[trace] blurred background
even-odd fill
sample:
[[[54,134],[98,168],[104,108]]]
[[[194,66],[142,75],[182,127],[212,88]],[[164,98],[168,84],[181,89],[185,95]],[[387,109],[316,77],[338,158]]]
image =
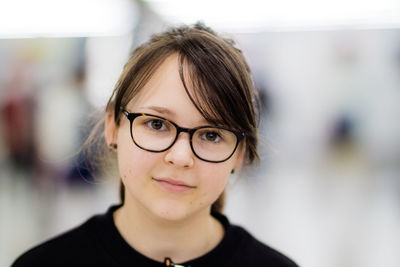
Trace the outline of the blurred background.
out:
[[[226,212],[232,222],[242,225],[264,242],[288,255],[302,266],[315,267],[400,267],[400,4],[399,0],[281,1],[211,1],[149,0],[145,1],[123,0],[35,0],[3,0],[0,7],[0,266],[9,266],[16,257],[32,246],[81,223],[93,214],[105,212],[110,205],[118,202],[118,179],[98,172],[88,172],[85,167],[87,159],[78,151],[88,133],[89,120],[93,111],[103,108],[131,51],[153,34],[173,25],[202,21],[227,37],[235,39],[248,60],[263,103],[260,122],[260,146],[261,162],[257,168],[246,170],[229,185]]]

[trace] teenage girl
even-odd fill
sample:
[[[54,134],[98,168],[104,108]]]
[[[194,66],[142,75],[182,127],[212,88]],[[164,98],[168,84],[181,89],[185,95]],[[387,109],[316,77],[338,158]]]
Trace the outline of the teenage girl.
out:
[[[277,251],[260,242],[242,228],[231,224],[223,214],[224,190],[231,174],[258,159],[257,150],[256,97],[248,66],[240,50],[235,47],[233,42],[222,38],[201,23],[190,27],[184,26],[153,36],[149,41],[136,49],[129,59],[105,109],[104,143],[117,159],[117,167],[121,181],[121,204],[110,207],[106,213],[92,217],[83,224],[30,250],[17,259],[13,266],[155,266],[183,266],[187,267],[212,266],[253,266],[296,267],[295,263]]]

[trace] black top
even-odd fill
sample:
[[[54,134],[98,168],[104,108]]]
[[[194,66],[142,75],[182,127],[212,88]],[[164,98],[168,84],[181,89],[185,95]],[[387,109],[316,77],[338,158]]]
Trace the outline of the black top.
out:
[[[166,263],[158,262],[148,258],[130,247],[120,234],[115,226],[112,213],[121,206],[112,206],[105,214],[94,216],[80,226],[69,231],[42,244],[28,251],[21,256],[13,263],[12,267],[37,266],[94,266],[98,267],[105,266],[131,267],[140,266],[158,267],[166,266]],[[212,250],[206,254],[200,257],[181,264],[186,267],[213,266],[217,267],[226,266],[232,267],[239,266],[291,267],[296,267],[297,265],[285,256],[260,242],[253,237],[241,227],[230,224],[227,218],[221,214],[213,214],[213,216],[221,222],[225,230],[225,234],[221,242]]]

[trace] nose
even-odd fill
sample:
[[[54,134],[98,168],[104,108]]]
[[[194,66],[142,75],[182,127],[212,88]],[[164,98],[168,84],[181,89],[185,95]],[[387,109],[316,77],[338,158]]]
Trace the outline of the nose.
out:
[[[178,137],[176,141],[171,148],[166,151],[165,158],[166,163],[175,165],[180,167],[189,168],[193,166],[194,162],[194,155],[191,148],[190,143],[190,137],[188,133],[182,132],[181,132]]]

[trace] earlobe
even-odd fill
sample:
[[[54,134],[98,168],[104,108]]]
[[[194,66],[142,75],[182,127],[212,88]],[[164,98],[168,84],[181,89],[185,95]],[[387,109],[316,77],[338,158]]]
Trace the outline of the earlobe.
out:
[[[116,149],[115,146],[117,146],[116,139],[118,131],[118,128],[114,120],[114,113],[109,111],[106,112],[104,135],[105,133],[105,139],[107,146]]]

